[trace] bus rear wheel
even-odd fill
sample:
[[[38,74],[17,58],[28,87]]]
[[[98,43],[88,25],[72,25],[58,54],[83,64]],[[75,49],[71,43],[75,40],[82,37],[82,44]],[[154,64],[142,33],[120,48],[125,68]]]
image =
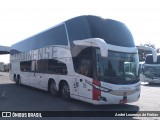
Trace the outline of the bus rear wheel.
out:
[[[61,94],[63,99],[68,100],[70,100],[70,92],[69,85],[65,82],[63,82],[61,89]]]
[[[51,81],[49,89],[52,96],[57,96],[58,94],[58,92],[56,88],[56,83],[53,81]]]
[[[16,80],[16,85],[21,85],[21,79],[19,75]]]

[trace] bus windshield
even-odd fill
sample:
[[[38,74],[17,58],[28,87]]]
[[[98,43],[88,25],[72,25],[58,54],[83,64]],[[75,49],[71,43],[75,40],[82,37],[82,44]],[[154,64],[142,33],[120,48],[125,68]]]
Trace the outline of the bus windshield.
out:
[[[144,74],[146,77],[154,79],[154,78],[157,79],[155,78],[160,78],[160,65],[155,66],[154,64],[154,66],[150,65],[151,66],[144,65],[143,68]]]
[[[96,67],[97,65],[96,72],[97,78],[98,80],[114,84],[131,84],[135,83],[139,81],[139,74],[138,70],[139,66],[138,54],[136,53],[124,53],[112,51],[108,51],[108,56],[107,58],[101,57],[100,52],[100,51],[97,47],[96,52]]]

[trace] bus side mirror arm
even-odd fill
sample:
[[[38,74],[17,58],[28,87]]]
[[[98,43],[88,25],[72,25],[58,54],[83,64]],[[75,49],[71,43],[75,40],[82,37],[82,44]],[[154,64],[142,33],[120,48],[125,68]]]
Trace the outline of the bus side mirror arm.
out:
[[[153,51],[152,52],[153,58],[153,62],[157,62],[157,53],[155,49],[151,47],[145,46],[137,46],[138,49],[147,50]]]
[[[107,57],[108,55],[108,46],[106,42],[102,39],[98,38],[92,38],[88,39],[80,40],[75,40],[72,42],[76,45],[89,46],[96,47],[100,48],[101,56],[103,57]]]

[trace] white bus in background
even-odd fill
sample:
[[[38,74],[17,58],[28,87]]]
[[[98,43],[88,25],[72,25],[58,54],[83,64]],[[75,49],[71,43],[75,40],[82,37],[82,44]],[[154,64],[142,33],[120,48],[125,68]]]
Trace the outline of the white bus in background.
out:
[[[144,62],[143,60],[143,62],[139,62],[139,77],[141,82],[145,82],[144,79],[143,71],[142,70]]]
[[[134,43],[133,37],[127,27],[121,22],[109,19],[105,19],[95,16],[79,16],[66,21],[52,28],[33,36],[11,46],[11,53],[10,60],[11,64],[10,75],[10,79],[14,81],[19,85],[22,84],[30,86],[51,92],[52,96],[57,96],[59,94],[65,99],[73,98],[94,104],[121,104],[133,102],[137,101],[140,97],[140,88],[139,71],[138,73],[139,65],[138,50]]]
[[[4,72],[4,63],[2,62],[0,62],[0,72]]]
[[[143,80],[144,82],[148,82],[150,84],[156,83],[160,83],[160,54],[157,55],[157,62],[154,62],[153,59],[153,55],[152,54],[148,54],[146,57],[145,63],[143,64],[142,68]]]

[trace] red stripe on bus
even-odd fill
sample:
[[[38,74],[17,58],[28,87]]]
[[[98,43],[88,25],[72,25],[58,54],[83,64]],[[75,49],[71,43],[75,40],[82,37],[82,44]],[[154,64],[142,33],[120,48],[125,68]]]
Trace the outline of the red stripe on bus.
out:
[[[100,90],[94,87],[93,86],[92,99],[95,100],[99,101],[100,100],[101,92]],[[100,86],[100,81],[94,80],[93,79],[93,84],[97,86]]]

